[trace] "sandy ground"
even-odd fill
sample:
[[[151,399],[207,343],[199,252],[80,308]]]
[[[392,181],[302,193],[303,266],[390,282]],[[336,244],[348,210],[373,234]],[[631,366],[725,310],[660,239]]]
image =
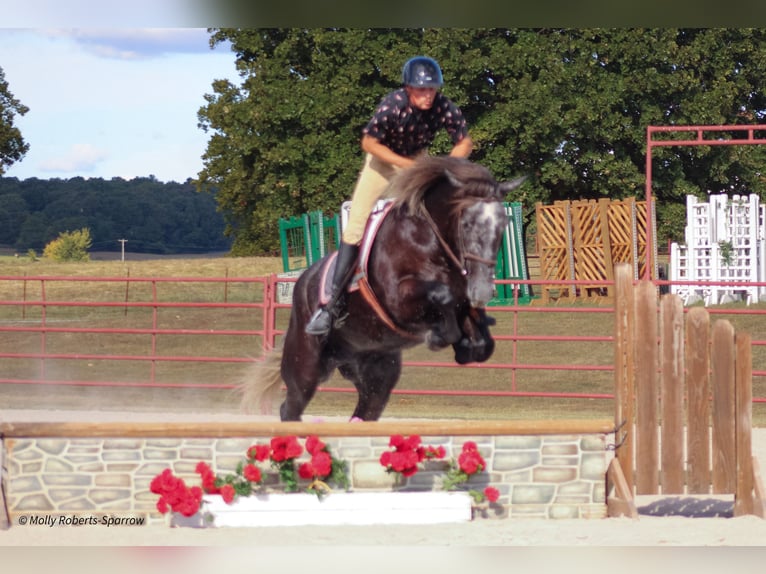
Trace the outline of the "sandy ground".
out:
[[[0,533],[0,546],[33,547],[37,546],[172,547],[258,547],[309,546],[313,548],[387,546],[415,548],[439,546],[462,547],[546,547],[614,547],[637,546],[668,547],[696,546],[735,547],[759,547],[761,559],[766,559],[766,521],[752,516],[731,518],[731,499],[700,499],[688,497],[669,497],[661,499],[640,498],[637,502],[641,514],[638,519],[618,518],[584,520],[504,519],[433,525],[236,528],[205,529],[173,528],[161,526],[123,527],[23,527],[15,524]],[[754,429],[753,450],[763,471],[766,467],[766,429]],[[28,417],[45,416],[45,420],[66,420],[75,415],[57,411],[29,412]],[[115,413],[90,413],[87,420],[114,420]],[[0,410],[0,420],[21,419],[24,413]],[[205,414],[197,417],[184,414],[184,420],[216,421],[216,416]],[[139,420],[157,420],[142,414]],[[225,415],[225,420],[232,420],[232,415]],[[762,560],[757,571],[764,569]]]

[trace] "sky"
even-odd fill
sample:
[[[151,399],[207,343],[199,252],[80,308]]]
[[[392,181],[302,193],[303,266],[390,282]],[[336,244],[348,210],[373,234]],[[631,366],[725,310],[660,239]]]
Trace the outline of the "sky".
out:
[[[30,148],[24,158],[7,169],[5,177],[50,179],[80,177],[114,178],[154,177],[161,181],[183,182],[199,173],[209,137],[197,124],[197,113],[205,104],[204,95],[213,93],[212,84],[215,79],[228,79],[238,85],[242,82],[235,70],[235,57],[227,44],[209,48],[209,34],[204,28],[160,27],[131,28],[127,27],[20,27],[0,29],[0,64],[10,91],[30,111],[24,116],[15,115],[14,123]]]

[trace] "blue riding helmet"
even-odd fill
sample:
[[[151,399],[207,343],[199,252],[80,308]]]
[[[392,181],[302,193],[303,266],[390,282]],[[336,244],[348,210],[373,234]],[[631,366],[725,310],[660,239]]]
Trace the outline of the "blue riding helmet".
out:
[[[417,56],[408,60],[404,65],[402,72],[402,81],[405,86],[410,86],[420,88],[432,88],[439,89],[443,84],[443,79],[441,70],[437,62],[431,58],[423,56]]]

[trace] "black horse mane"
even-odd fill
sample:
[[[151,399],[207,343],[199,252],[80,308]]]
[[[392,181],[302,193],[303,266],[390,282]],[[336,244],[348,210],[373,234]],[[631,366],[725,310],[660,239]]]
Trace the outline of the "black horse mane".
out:
[[[466,159],[447,156],[427,156],[417,161],[412,167],[400,171],[391,181],[385,193],[385,197],[394,199],[395,205],[405,208],[409,213],[415,214],[425,209],[424,204],[425,196],[434,186],[443,181],[451,183],[452,194],[443,199],[455,204],[456,210],[464,200],[484,200],[497,201],[502,199],[497,183],[488,169]]]

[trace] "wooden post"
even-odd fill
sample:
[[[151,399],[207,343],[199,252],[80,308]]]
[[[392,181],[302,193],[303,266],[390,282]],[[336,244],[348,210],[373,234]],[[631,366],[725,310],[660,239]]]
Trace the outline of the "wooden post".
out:
[[[734,397],[735,373],[734,329],[728,320],[717,320],[713,325],[712,332],[711,379],[713,404],[712,409],[712,482],[714,494],[732,494],[735,490],[736,477],[735,434],[735,402]]]
[[[683,390],[684,370],[683,305],[679,295],[667,295],[662,298],[660,305],[661,324],[660,329],[661,382],[662,428],[661,434],[662,452],[661,460],[662,472],[662,494],[677,493],[684,493],[684,456],[683,447],[684,421]]]
[[[603,249],[605,280],[609,281],[614,281],[614,257],[612,251],[610,231],[609,220],[609,210],[611,199],[603,198],[598,201],[599,210],[600,232]],[[610,299],[613,295],[611,286],[607,290],[607,294]]]
[[[636,459],[641,463],[636,465],[636,494],[657,494],[659,489],[658,393],[657,376],[658,363],[657,316],[657,289],[650,281],[640,281],[636,290],[636,313],[635,358],[637,367],[635,374],[636,398]]]
[[[615,428],[622,428],[625,439],[616,451],[616,455],[624,475],[627,487],[632,494],[634,487],[635,418],[634,411],[634,339],[635,317],[632,268],[627,264],[622,263],[615,266],[615,360]],[[616,442],[620,443],[620,436]]]
[[[5,446],[5,442],[0,436],[0,530],[7,530],[10,526],[9,514],[8,511],[5,496],[5,486],[2,480],[3,476]]]
[[[739,516],[754,513],[755,508],[753,495],[754,483],[754,471],[752,461],[752,362],[751,339],[750,335],[745,333],[737,333],[735,339],[736,354],[735,377],[735,409],[736,413],[735,424],[736,450],[736,481],[734,515]]]
[[[688,310],[686,321],[686,386],[688,406],[687,441],[687,488],[689,494],[710,494],[711,475],[710,468],[710,391],[709,383],[710,353],[710,315],[704,307],[694,307]]]

